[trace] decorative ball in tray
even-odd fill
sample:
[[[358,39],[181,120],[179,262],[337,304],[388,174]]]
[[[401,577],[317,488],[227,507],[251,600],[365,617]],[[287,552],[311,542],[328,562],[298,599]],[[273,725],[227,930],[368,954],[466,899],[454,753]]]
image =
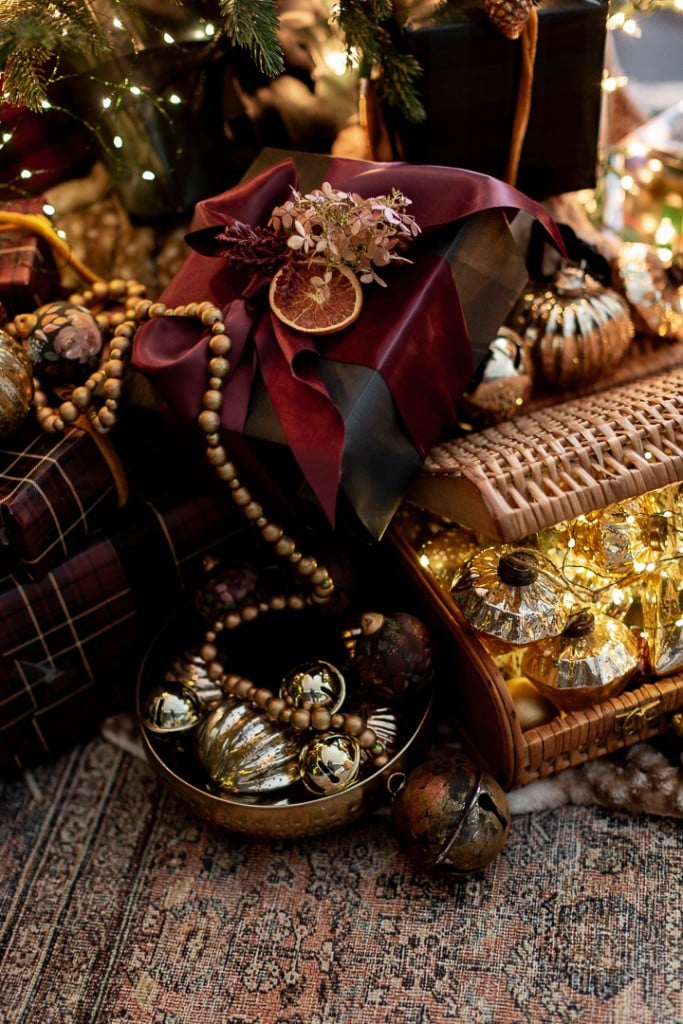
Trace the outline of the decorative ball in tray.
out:
[[[210,679],[201,646],[202,627],[193,609],[174,617],[154,639],[143,661],[138,678],[138,709],[145,752],[167,787],[200,817],[234,832],[259,836],[300,837],[328,831],[348,824],[391,800],[389,780],[406,774],[421,755],[429,735],[433,657],[431,638],[421,621],[404,612],[369,612],[326,618],[315,611],[267,615],[229,634],[218,652],[225,671],[219,680]]]

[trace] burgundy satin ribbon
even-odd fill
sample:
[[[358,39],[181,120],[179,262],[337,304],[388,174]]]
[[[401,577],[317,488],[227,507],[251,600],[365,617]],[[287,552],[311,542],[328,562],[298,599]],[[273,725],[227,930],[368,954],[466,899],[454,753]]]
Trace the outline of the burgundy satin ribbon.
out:
[[[169,307],[208,299],[222,309],[233,344],[230,375],[226,381],[222,425],[227,430],[243,432],[256,371],[260,374],[291,451],[330,522],[334,522],[344,447],[344,423],[318,375],[317,358],[366,365],[383,375],[406,431],[423,457],[455,420],[457,403],[473,372],[467,329],[447,260],[418,243],[407,254],[414,264],[382,269],[387,289],[374,284],[364,289],[364,308],[355,324],[340,333],[316,339],[290,330],[271,314],[262,287],[249,286],[245,276],[231,273],[226,260],[192,252],[159,299]],[[515,189],[491,177],[462,169],[394,163],[378,164],[332,158],[323,177],[335,187],[367,197],[388,194],[395,187],[413,201],[409,209],[422,230],[421,242],[434,232],[476,212],[494,208],[528,212],[540,222],[563,251],[562,241],[554,221],[544,208]],[[137,334],[132,363],[150,378],[171,407],[188,422],[196,418],[207,383],[207,333],[198,334],[196,322],[177,318],[150,321]],[[197,205],[192,230],[238,221],[265,226],[274,207],[290,198],[290,186],[297,187],[295,162],[287,158],[249,181]]]

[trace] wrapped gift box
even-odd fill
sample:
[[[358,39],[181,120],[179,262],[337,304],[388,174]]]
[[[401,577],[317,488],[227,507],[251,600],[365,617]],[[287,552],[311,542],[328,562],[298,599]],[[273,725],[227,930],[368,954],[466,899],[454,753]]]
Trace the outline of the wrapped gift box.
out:
[[[423,71],[417,83],[427,115],[422,123],[412,124],[387,105],[381,108],[390,144],[392,154],[376,153],[376,157],[469,168],[500,177],[506,173],[522,59],[521,40],[509,40],[491,24],[482,6],[450,0],[445,4],[429,3],[405,6],[409,17],[398,37],[398,47],[416,58]],[[607,4],[598,0],[548,0],[539,7],[538,43],[533,73],[530,116],[522,150],[517,185],[529,195],[540,198],[595,186]]]
[[[0,233],[0,300],[7,316],[11,318],[20,313],[30,312],[58,296],[60,285],[59,274],[50,249],[46,242],[34,234],[18,229]],[[39,197],[29,199],[18,199],[12,202],[3,202],[0,208],[7,211],[23,214],[36,214],[42,212],[44,201]]]
[[[409,481],[429,449],[455,421],[457,401],[478,362],[526,282],[528,273],[502,210],[525,209],[554,231],[546,212],[522,194],[489,177],[445,168],[415,168],[406,164],[382,164],[297,154],[296,162],[275,150],[265,152],[243,184],[198,206],[192,227],[197,231],[234,220],[266,224],[273,207],[288,198],[291,185],[306,190],[329,180],[334,186],[368,196],[389,193],[394,186],[407,195],[424,236],[409,250],[412,266],[386,269],[387,289],[372,284],[365,292],[363,311],[353,326],[318,341],[283,327],[269,311],[263,295],[247,295],[225,262],[194,251],[160,298],[169,307],[208,299],[224,310],[233,345],[234,368],[226,383],[222,422],[242,466],[250,459],[243,438],[268,445],[290,450],[281,470],[268,466],[257,484],[260,494],[282,480],[288,504],[295,495],[313,495],[324,514],[317,522],[336,525],[339,508],[351,511],[373,538],[382,535]],[[133,361],[185,422],[195,420],[207,382],[207,336],[193,320],[174,317],[145,324],[136,337]]]
[[[39,579],[83,547],[98,529],[109,526],[115,528],[120,507],[125,501],[100,443],[104,443],[120,468],[128,495],[156,496],[182,484],[187,495],[209,480],[218,487],[197,456],[202,450],[172,421],[147,408],[126,407],[119,423],[103,441],[78,428],[68,427],[64,432],[52,435],[44,433],[32,421],[0,445],[0,572],[11,572],[24,578]]]
[[[92,733],[106,713],[131,705],[136,667],[152,635],[188,595],[201,577],[204,556],[227,549],[232,541],[244,533],[243,521],[229,498],[222,500],[207,494],[185,499],[172,494],[153,502],[132,501],[121,514],[117,531],[109,535],[101,534],[39,581],[26,583],[7,576],[0,587],[0,770],[7,774],[45,757]]]

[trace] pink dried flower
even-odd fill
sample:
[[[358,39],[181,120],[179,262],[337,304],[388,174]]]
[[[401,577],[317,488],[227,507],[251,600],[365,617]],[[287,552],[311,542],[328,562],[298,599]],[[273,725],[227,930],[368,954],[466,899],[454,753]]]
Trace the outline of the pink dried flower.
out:
[[[328,266],[343,263],[359,273],[361,282],[385,284],[373,268],[386,266],[392,262],[412,262],[400,254],[421,231],[415,219],[405,212],[411,201],[395,188],[389,196],[363,198],[356,194],[334,189],[329,182],[323,182],[322,187],[304,195],[293,189],[291,199],[273,210],[269,225],[276,233],[286,237],[288,247],[297,254],[326,259]]]

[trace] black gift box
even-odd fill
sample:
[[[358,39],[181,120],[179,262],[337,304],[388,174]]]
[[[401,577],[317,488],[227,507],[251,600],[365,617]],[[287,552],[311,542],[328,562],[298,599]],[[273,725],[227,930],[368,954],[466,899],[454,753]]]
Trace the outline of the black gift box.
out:
[[[376,153],[376,158],[461,167],[504,178],[509,155],[522,58],[521,40],[508,40],[491,23],[483,8],[452,0],[444,5],[427,4],[430,14],[407,22],[398,36],[397,46],[417,59],[423,71],[417,83],[427,112],[424,122],[413,125],[385,104],[381,109],[393,154]],[[521,154],[517,187],[536,199],[595,186],[607,4],[598,0],[546,0],[538,11],[538,39],[534,70],[529,121]]]

